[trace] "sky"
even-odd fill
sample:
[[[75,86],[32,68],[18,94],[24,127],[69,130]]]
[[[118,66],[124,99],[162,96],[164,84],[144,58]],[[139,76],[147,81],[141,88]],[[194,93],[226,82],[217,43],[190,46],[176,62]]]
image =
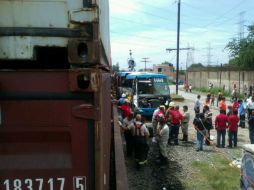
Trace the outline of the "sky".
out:
[[[110,35],[112,64],[115,65],[118,63],[121,69],[128,69],[128,60],[130,57],[129,52],[132,51],[132,57],[136,64],[136,70],[145,69],[145,63],[143,58],[147,58],[146,68],[152,68],[153,64],[159,64],[166,61],[172,63],[176,68],[176,51],[166,51],[167,48],[175,49],[177,46],[177,20],[178,0],[109,0],[110,16]],[[229,52],[225,47],[233,38],[246,37],[248,25],[254,24],[254,0],[181,0],[180,23],[180,48],[190,48],[190,50],[180,50],[179,69],[184,69],[194,63],[201,63],[204,65],[215,65],[226,64],[230,58]]]

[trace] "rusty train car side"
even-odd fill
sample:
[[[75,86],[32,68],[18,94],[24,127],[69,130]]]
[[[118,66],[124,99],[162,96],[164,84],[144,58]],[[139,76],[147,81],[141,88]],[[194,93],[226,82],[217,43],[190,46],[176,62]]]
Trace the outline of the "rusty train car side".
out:
[[[111,105],[110,51],[108,13],[108,1],[94,0],[56,0],[48,1],[38,0],[32,1],[28,0],[18,1],[0,0],[0,190],[16,189],[61,190],[105,190],[110,189],[110,167],[111,123],[112,115],[110,111]]]

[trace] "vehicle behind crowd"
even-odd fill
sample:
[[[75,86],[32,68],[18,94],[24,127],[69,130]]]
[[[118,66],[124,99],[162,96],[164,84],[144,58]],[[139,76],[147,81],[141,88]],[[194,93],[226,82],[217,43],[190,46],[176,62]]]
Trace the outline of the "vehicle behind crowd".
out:
[[[155,109],[159,107],[159,105],[163,105],[171,101],[169,85],[168,83],[167,76],[163,74],[148,73],[144,73],[136,72],[135,73],[131,73],[127,75],[125,81],[128,86],[129,87],[133,89],[133,94],[132,103],[136,111],[139,112],[144,116],[152,116]]]
[[[240,178],[241,184],[241,190],[249,190],[253,189],[254,173],[254,145],[252,144],[245,144],[243,147],[243,154],[241,168],[241,180]]]
[[[130,95],[134,92],[133,91],[131,87],[131,83],[130,85],[126,79],[127,75],[128,75],[132,72],[120,72],[116,73],[116,77],[117,95],[118,100],[122,95],[122,94],[126,94]]]

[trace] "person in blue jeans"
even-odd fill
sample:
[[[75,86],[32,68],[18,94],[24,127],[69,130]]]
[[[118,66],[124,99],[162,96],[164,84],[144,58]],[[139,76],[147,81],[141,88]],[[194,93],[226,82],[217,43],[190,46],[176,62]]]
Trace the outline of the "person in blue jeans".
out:
[[[204,140],[206,134],[206,130],[204,124],[204,119],[205,121],[204,114],[205,113],[199,113],[199,115],[198,113],[194,119],[193,124],[197,132],[197,138],[196,147],[196,151],[201,151],[203,150],[203,146]]]
[[[222,109],[221,109],[219,114],[216,116],[215,121],[215,128],[217,132],[217,145],[215,145],[219,148],[224,148],[225,146],[225,140],[227,124],[228,120],[224,110]]]
[[[252,110],[250,117],[248,121],[249,127],[249,136],[251,144],[254,144],[254,110]]]
[[[245,121],[246,109],[246,105],[245,101],[241,100],[237,101],[239,102],[239,106],[238,111],[240,119],[239,125],[241,128],[245,128]]]

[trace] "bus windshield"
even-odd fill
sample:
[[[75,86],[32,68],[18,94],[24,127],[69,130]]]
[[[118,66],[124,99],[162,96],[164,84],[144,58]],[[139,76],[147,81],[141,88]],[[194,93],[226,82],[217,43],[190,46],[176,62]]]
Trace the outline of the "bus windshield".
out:
[[[154,94],[159,95],[169,95],[169,87],[167,81],[167,79],[165,78],[154,78]]]
[[[138,94],[145,94],[162,95],[169,95],[169,87],[166,78],[154,78],[152,79],[140,79],[138,82]]]

